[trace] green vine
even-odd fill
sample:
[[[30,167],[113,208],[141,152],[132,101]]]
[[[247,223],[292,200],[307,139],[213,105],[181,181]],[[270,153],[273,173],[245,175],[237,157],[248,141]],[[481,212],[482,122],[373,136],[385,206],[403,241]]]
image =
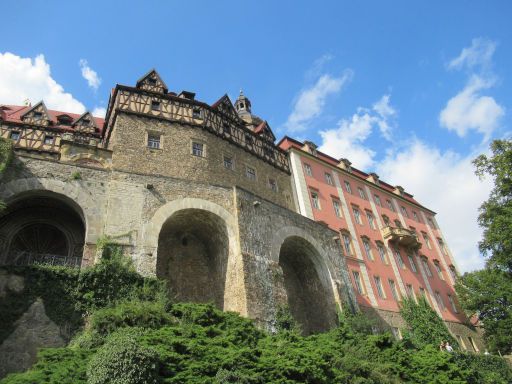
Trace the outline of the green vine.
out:
[[[11,162],[13,157],[13,146],[11,141],[7,139],[3,138],[0,138],[0,174],[2,174],[7,168]]]

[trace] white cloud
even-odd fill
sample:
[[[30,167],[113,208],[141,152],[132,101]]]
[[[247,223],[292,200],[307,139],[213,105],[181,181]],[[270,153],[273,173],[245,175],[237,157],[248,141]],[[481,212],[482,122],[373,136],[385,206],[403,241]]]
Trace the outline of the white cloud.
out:
[[[77,113],[81,113],[85,112],[85,106],[77,100],[69,93],[65,92],[63,87],[54,80],[51,76],[49,63],[47,64],[43,55],[38,55],[35,59],[29,58],[24,58],[8,52],[4,53],[0,53],[0,104],[13,104],[22,105],[25,100],[29,99],[33,103],[43,100],[48,108],[53,109]]]
[[[449,62],[447,66],[450,69],[458,69],[467,68],[470,72],[466,85],[460,92],[449,100],[439,116],[440,125],[448,130],[455,131],[458,136],[464,137],[471,129],[484,135],[484,141],[488,140],[497,127],[505,112],[504,107],[498,104],[492,96],[482,94],[483,90],[490,90],[496,83],[495,77],[490,69],[492,64],[492,58],[496,48],[496,43],[486,39],[478,38],[472,40],[472,46],[463,49],[460,55]]]
[[[441,112],[439,118],[441,126],[456,132],[458,136],[462,137],[466,135],[470,130],[474,130],[485,135],[485,141],[489,138],[493,131],[498,127],[500,120],[504,114],[504,108],[497,103],[494,98],[490,96],[482,95],[481,91],[492,87],[494,83],[492,80],[487,80],[478,75],[473,75],[469,80],[465,87],[456,95],[450,99],[445,107]]]
[[[344,84],[346,84],[352,77],[352,71],[346,70],[340,77],[334,77],[328,74],[321,75],[312,87],[302,90],[296,98],[293,110],[284,125],[285,129],[290,132],[298,132],[306,130],[309,122],[313,119],[319,116],[323,109],[328,96],[339,92]]]
[[[341,119],[338,123],[336,128],[319,132],[322,139],[322,143],[319,149],[337,158],[343,157],[349,159],[357,168],[366,169],[374,165],[374,157],[376,153],[365,145],[365,141],[373,132],[375,128],[379,129],[382,136],[389,140],[391,139],[391,130],[392,124],[390,121],[396,114],[396,110],[390,105],[390,95],[383,95],[372,107],[372,109],[360,108],[350,119]]]
[[[476,67],[483,67],[485,70],[492,62],[492,57],[495,51],[497,44],[490,40],[482,38],[474,38],[472,42],[471,46],[463,49],[458,57],[455,58],[450,61],[447,66],[450,69],[459,69],[466,67],[470,69]]]
[[[92,115],[98,117],[104,118],[106,114],[106,108],[104,107],[97,107],[92,111]]]
[[[417,200],[426,206],[440,213],[436,217],[453,253],[459,267],[463,272],[483,268],[484,260],[477,249],[477,242],[481,237],[482,232],[477,223],[478,209],[482,202],[487,199],[493,182],[487,180],[481,181],[474,173],[474,167],[471,162],[476,153],[465,157],[450,151],[442,152],[438,149],[430,147],[421,141],[415,140],[405,150],[390,152],[382,161],[377,164],[376,170],[382,179],[393,184],[400,184],[408,191],[414,193]]]
[[[82,77],[86,80],[89,86],[90,87],[96,91],[99,87],[101,83],[101,80],[98,75],[97,72],[92,69],[88,64],[87,60],[83,59],[82,58],[79,62],[79,63],[81,70]]]

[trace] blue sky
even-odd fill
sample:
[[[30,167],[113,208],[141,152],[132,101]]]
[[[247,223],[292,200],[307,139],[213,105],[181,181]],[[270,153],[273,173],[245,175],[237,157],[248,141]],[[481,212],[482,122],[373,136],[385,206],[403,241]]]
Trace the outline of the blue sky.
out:
[[[50,108],[81,111],[85,108],[99,111],[106,106],[110,90],[116,83],[132,84],[152,67],[157,69],[172,91],[188,90],[196,92],[198,99],[211,103],[225,93],[235,98],[241,87],[252,102],[254,113],[268,120],[279,138],[285,134],[314,141],[334,157],[346,157],[365,171],[376,171],[384,179],[403,186],[423,203],[439,213],[438,218],[462,270],[477,269],[484,264],[475,246],[481,233],[476,224],[477,208],[489,193],[490,181],[481,183],[474,175],[470,160],[486,149],[490,139],[507,136],[510,129],[512,62],[512,3],[508,1],[260,1],[251,3],[240,1],[137,1],[23,1],[1,2],[9,17],[2,18],[0,50],[0,103],[19,103],[28,98],[34,103],[43,97]]]

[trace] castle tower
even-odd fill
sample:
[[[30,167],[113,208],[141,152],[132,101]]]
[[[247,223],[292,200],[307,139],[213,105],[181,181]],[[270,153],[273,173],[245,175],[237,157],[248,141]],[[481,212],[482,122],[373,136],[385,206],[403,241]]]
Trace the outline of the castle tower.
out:
[[[254,117],[252,116],[251,109],[251,103],[249,99],[245,96],[242,90],[240,90],[240,93],[235,103],[235,109],[241,119],[250,124],[253,124]]]

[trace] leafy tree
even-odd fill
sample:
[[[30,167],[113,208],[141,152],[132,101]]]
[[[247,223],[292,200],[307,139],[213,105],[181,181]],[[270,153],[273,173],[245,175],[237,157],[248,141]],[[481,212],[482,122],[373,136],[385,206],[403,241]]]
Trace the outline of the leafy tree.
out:
[[[512,140],[496,140],[491,145],[492,156],[481,155],[474,160],[477,175],[482,178],[489,176],[493,179],[494,185],[488,200],[481,205],[478,221],[484,231],[482,240],[479,244],[480,251],[487,257],[486,266],[484,270],[467,273],[459,279],[456,287],[462,306],[471,315],[476,314],[483,323],[488,346],[491,350],[506,353],[512,353],[512,336],[510,331],[512,327]]]

